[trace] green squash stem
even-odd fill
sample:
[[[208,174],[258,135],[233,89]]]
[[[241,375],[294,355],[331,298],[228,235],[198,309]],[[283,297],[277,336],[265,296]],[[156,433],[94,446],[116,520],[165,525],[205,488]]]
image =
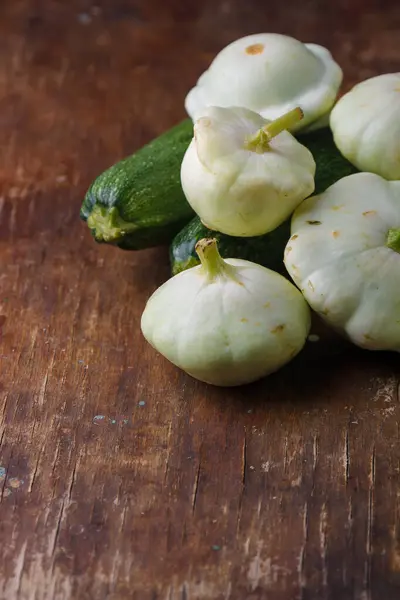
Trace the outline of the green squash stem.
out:
[[[251,151],[259,153],[263,153],[269,150],[269,142],[275,137],[283,131],[291,129],[295,125],[304,117],[304,113],[300,107],[296,107],[273,121],[262,128],[253,136],[247,139],[245,143],[245,148]]]
[[[201,264],[209,279],[212,280],[225,271],[225,263],[219,253],[216,239],[212,238],[213,239],[202,239],[197,242],[195,248],[201,262]]]
[[[110,243],[118,241],[128,233],[137,229],[136,225],[125,221],[120,217],[118,209],[116,206],[110,208],[103,205],[95,204],[87,220],[88,227],[92,230],[93,235],[97,242],[101,242]]]
[[[391,249],[400,254],[400,228],[393,228],[388,231],[386,243],[387,247]]]
[[[234,268],[223,260],[218,249],[217,240],[213,238],[208,239],[202,239],[197,242],[195,248],[201,262],[201,264],[209,282],[215,281],[222,276],[226,276],[233,280],[238,282]]]

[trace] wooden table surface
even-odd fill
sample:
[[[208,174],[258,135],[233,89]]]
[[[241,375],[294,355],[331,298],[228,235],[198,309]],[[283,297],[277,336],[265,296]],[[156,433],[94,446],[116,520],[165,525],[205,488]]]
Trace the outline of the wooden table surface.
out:
[[[77,216],[82,199],[91,180],[105,168],[185,117],[183,97],[219,49],[239,36],[259,31],[281,32],[328,46],[345,71],[345,88],[366,77],[400,69],[400,5],[398,0],[275,1],[257,0],[99,0],[95,5],[89,0],[2,0],[0,7],[0,517],[0,598],[6,600],[374,600],[391,600],[400,598],[400,450],[399,357],[392,354],[360,352],[317,326],[322,341],[311,344],[290,366],[260,383],[234,390],[222,390],[198,383],[171,366],[143,341],[138,324],[146,299],[169,275],[167,248],[131,253],[96,245]]]

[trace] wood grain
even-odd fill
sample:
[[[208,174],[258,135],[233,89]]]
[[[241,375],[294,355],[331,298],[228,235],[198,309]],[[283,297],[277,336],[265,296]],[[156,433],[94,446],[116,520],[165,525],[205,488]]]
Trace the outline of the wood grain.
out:
[[[352,0],[288,2],[186,0],[106,0],[93,4],[88,0],[3,0],[0,5],[0,436],[0,598],[6,600],[356,600],[396,600],[400,593],[400,530],[399,357],[358,351],[316,326],[322,341],[312,344],[288,368],[262,382],[237,390],[217,390],[199,383],[177,371],[143,342],[138,321],[148,295],[169,276],[166,248],[133,254],[95,245],[77,216],[82,198],[91,180],[102,170],[183,118],[184,95],[218,50],[237,37],[257,31],[278,31],[328,46],[345,69],[345,88],[366,77],[400,69],[400,7],[397,1]]]

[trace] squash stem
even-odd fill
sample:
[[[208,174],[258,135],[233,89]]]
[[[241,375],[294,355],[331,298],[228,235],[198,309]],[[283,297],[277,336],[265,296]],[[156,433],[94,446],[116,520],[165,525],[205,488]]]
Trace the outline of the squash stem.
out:
[[[388,231],[386,243],[387,247],[391,249],[400,254],[400,228],[393,228]]]
[[[269,142],[275,137],[285,130],[289,130],[299,122],[304,117],[304,113],[300,107],[296,107],[270,123],[269,123],[258,131],[255,135],[246,140],[245,144],[245,148],[253,152],[262,153],[268,151],[269,147]]]
[[[212,280],[225,271],[227,265],[220,255],[218,248],[216,239],[212,238],[213,239],[202,239],[197,242],[195,248],[201,262],[203,268],[210,280]]]
[[[121,218],[117,207],[108,207],[101,205],[95,204],[87,220],[88,227],[90,228],[95,239],[98,242],[112,243],[117,241],[123,237],[128,233],[138,229],[135,224],[126,222]]]

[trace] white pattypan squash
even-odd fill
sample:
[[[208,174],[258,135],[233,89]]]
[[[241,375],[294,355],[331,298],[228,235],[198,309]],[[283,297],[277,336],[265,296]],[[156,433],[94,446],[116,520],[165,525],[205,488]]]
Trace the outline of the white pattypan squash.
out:
[[[284,261],[288,271],[312,308],[332,326],[343,333],[358,346],[372,350],[389,350],[400,351],[400,182],[389,182],[379,176],[369,173],[359,173],[341,179],[321,194],[307,199],[296,210],[292,219],[292,235],[286,247]]]
[[[271,33],[251,35],[237,40],[225,47],[214,59],[209,68],[199,79],[196,86],[190,91],[185,100],[185,107],[191,118],[195,120],[204,115],[207,106],[242,106],[257,112],[266,118],[272,120],[297,106],[301,107],[305,115],[304,120],[294,124],[293,131],[301,129],[315,123],[332,108],[342,81],[342,71],[327,49],[315,44],[305,44],[289,36]]]
[[[302,117],[301,109],[296,109],[273,122],[267,121],[258,114],[243,108],[229,108],[209,107],[194,126],[194,137],[185,154],[181,168],[182,188],[189,203],[208,228],[230,235],[247,237],[262,235],[273,230],[289,217],[298,204],[314,191],[315,161],[310,151],[296,140],[285,128]]]
[[[360,170],[375,173],[389,180],[400,180],[400,73],[392,73],[375,77],[359,83],[339,100],[332,111],[330,118],[330,124],[336,145],[342,154],[354,165]]]
[[[180,273],[162,285],[148,300],[141,321],[142,332],[147,341],[171,362],[199,380],[219,386],[236,386],[254,381],[277,370],[292,359],[302,349],[310,329],[310,311],[300,292],[286,279],[274,272],[254,263],[238,259],[223,260],[219,254],[215,240],[200,240],[196,247],[202,264]]]

